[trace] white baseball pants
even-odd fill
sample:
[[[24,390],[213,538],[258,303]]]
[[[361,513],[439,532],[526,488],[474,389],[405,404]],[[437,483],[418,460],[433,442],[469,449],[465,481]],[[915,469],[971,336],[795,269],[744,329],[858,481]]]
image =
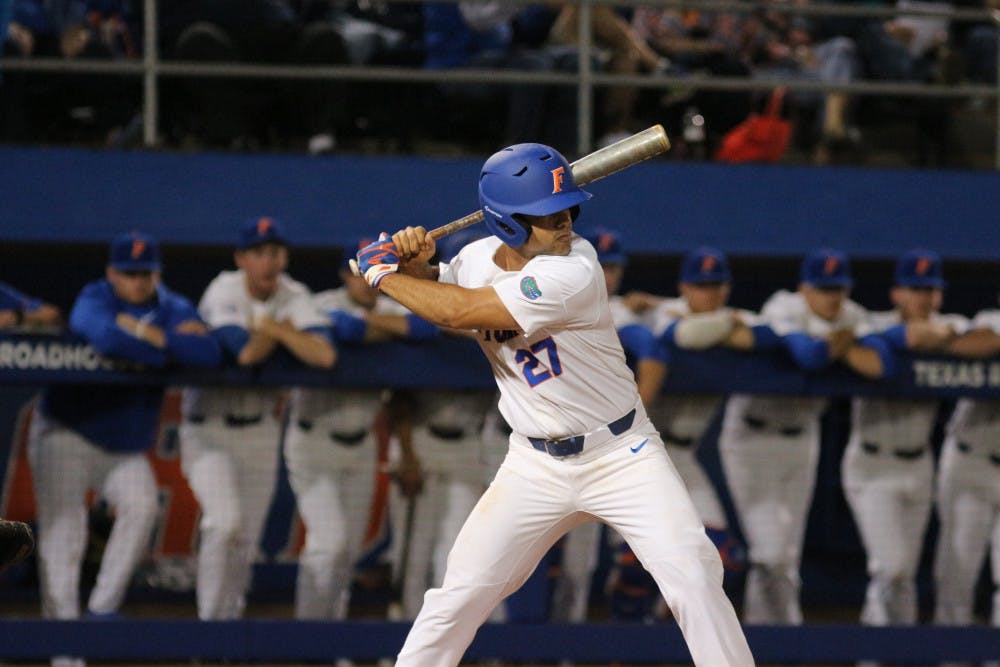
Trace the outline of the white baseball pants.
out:
[[[799,571],[807,517],[814,490],[820,443],[817,423],[809,422],[798,435],[785,435],[769,430],[753,430],[744,426],[740,420],[726,418],[719,440],[720,459],[748,548],[749,569],[744,596],[743,622],[750,624],[802,624],[802,612],[799,598],[801,583]]]
[[[134,571],[149,547],[158,509],[157,485],[147,458],[143,452],[113,453],[96,446],[72,430],[36,411],[31,428],[28,451],[34,485],[38,516],[38,546],[43,614],[46,618],[75,619],[79,617],[79,589],[80,569],[87,540],[88,509],[85,494],[92,489],[108,502],[115,515],[115,521],[103,555],[96,583],[88,601],[88,610],[97,613],[109,613],[119,610]]]
[[[320,421],[308,433],[294,423],[289,426],[285,443],[285,458],[299,513],[306,527],[305,545],[299,559],[295,601],[295,617],[299,619],[340,620],[347,618],[355,561],[360,554],[367,526],[374,487],[376,464],[376,445],[374,435],[370,433],[360,442],[349,447],[332,440]]]
[[[935,623],[964,625],[973,623],[974,590],[988,546],[991,550],[991,569],[994,588],[991,625],[1000,627],[1000,465],[989,459],[989,452],[979,448],[961,452],[956,438],[950,437],[945,440],[940,459],[940,468],[937,489],[937,504],[940,526],[934,567],[936,590]]]
[[[915,580],[923,539],[930,513],[933,488],[933,462],[929,449],[920,458],[906,459],[897,457],[888,446],[880,445],[877,454],[863,450],[859,437],[855,437],[849,442],[842,461],[842,481],[846,497],[866,550],[869,581],[861,617],[862,622],[869,625],[912,624],[917,620],[917,593]]]
[[[531,448],[521,436],[512,436],[510,450],[495,479],[469,516],[448,558],[448,567],[442,587],[430,590],[396,663],[397,667],[456,667],[478,628],[501,600],[519,588],[558,538],[593,515],[618,530],[656,581],[681,628],[695,663],[700,667],[745,667],[755,664],[733,609],[722,588],[723,566],[656,431],[645,417],[634,428],[599,448],[596,456],[587,451],[563,461]]]
[[[196,594],[199,618],[203,620],[230,620],[242,617],[264,522],[271,502],[277,477],[280,430],[278,422],[266,415],[258,424],[230,427],[220,417],[208,418],[202,423],[183,422],[180,428],[182,470],[201,508]]]

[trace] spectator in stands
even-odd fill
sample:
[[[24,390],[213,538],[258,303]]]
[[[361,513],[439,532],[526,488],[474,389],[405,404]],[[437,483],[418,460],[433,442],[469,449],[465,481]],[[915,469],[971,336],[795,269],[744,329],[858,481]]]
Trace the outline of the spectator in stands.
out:
[[[766,4],[763,9],[748,15],[743,26],[743,51],[755,77],[794,78],[818,81],[829,84],[847,84],[859,78],[861,65],[855,42],[847,36],[825,34],[821,25],[807,17],[769,9]],[[798,128],[810,140],[802,143],[815,146],[814,160],[821,164],[852,157],[860,146],[860,134],[851,121],[851,100],[846,94],[838,91],[819,93],[793,90],[792,99],[798,111],[805,111],[804,118],[816,119],[815,129],[800,122]]]
[[[17,329],[31,330],[40,328],[53,329],[61,325],[62,317],[60,310],[55,306],[33,297],[28,296],[7,283],[0,282],[0,330]]]
[[[974,622],[975,588],[988,549],[991,554],[993,592],[990,625],[1000,628],[1000,446],[996,435],[1000,432],[1000,401],[962,398],[958,402],[947,426],[936,489],[937,516],[940,522],[934,567],[935,595],[934,623],[949,625],[968,625]],[[949,344],[950,352],[966,351],[965,344],[972,343],[976,352],[995,357],[1000,354],[1000,309],[987,309],[978,313],[972,321],[971,332]],[[995,667],[996,663],[983,663]]]
[[[515,19],[527,10],[526,6],[499,2],[427,2],[423,4],[425,21],[425,67],[429,69],[476,68],[494,68],[545,72],[568,66],[575,67],[576,57],[574,49],[530,48],[513,42]],[[551,145],[564,148],[575,146],[576,132],[575,91],[567,87],[548,87],[533,85],[501,85],[486,83],[442,84],[439,89],[446,99],[447,107],[461,109],[461,116],[475,118],[475,124],[463,137],[471,146],[486,137],[491,147],[501,140],[490,136],[503,136],[502,142],[508,144],[543,140]],[[463,130],[451,116],[443,117],[450,135]],[[505,119],[502,127],[488,127],[494,119]],[[470,108],[480,109],[482,113],[469,113]]]
[[[728,399],[719,444],[721,461],[739,521],[748,545],[749,570],[745,589],[743,622],[751,624],[802,624],[799,572],[806,521],[815,482],[820,443],[819,422],[826,400],[816,397],[779,396],[735,394]],[[769,326],[798,368],[815,371],[839,362],[866,376],[877,376],[882,372],[877,351],[858,343],[854,332],[864,318],[864,310],[847,296],[853,281],[847,257],[837,250],[820,249],[809,254],[802,263],[799,290],[794,293],[779,289],[763,306],[758,323]]]
[[[682,10],[644,6],[636,7],[632,22],[634,29],[657,52],[669,60],[671,73],[682,74],[705,73],[722,76],[749,76],[750,70],[741,53],[741,34],[743,19],[739,14],[726,12],[709,12],[693,8]],[[661,103],[674,129],[672,135],[681,138],[686,142],[695,142],[704,135],[706,154],[714,153],[714,147],[724,134],[746,118],[751,110],[751,95],[743,91],[686,91],[668,94]],[[689,107],[702,115],[705,121],[704,132],[686,137],[682,114]]]
[[[290,0],[171,0],[160,4],[161,48],[166,57],[180,60],[308,65],[345,64],[349,61],[347,46],[334,25],[324,18],[306,21]],[[342,83],[327,81],[244,80],[220,81],[195,78],[181,81],[173,112],[180,132],[186,132],[199,142],[234,148],[253,148],[290,138],[306,137],[306,145],[311,153],[329,152],[335,145],[334,130],[341,117],[338,109],[344,96]],[[311,19],[316,15],[303,3],[298,3]]]
[[[991,84],[997,82],[997,27],[995,21],[971,22],[955,22],[952,27],[952,39],[953,45],[964,61],[964,75],[970,82]],[[956,5],[968,5],[968,8],[986,9],[995,11],[1000,9],[1000,0],[969,0],[965,2],[957,2]]]
[[[591,17],[591,31],[596,47],[607,51],[607,70],[612,73],[626,75],[663,72],[669,66],[633,27],[628,19],[615,8],[608,5],[594,5],[590,7]],[[598,127],[600,137],[597,141],[598,146],[608,145],[628,136],[641,129],[637,124],[635,113],[638,92],[635,88],[624,86],[615,86],[599,90],[603,99]],[[551,31],[552,42],[568,45],[577,46],[579,42],[579,24],[578,5],[574,3],[563,3]]]
[[[263,386],[185,388],[182,407],[183,420],[179,430],[182,470],[201,508],[196,594],[199,618],[207,621],[242,618],[263,526],[277,480],[281,424],[278,414],[279,388]],[[308,289],[285,273],[288,261],[288,240],[280,224],[270,217],[251,218],[240,226],[234,259],[238,270],[221,272],[207,287],[198,309],[231,362],[241,368],[252,368],[285,353],[296,363],[319,368],[332,368],[337,355],[329,339],[329,318],[315,308]]]
[[[31,425],[28,450],[37,506],[41,596],[44,617],[56,619],[79,618],[80,569],[87,541],[87,493],[91,490],[110,507],[116,517],[87,606],[90,617],[115,616],[123,602],[132,574],[146,551],[158,509],[157,486],[144,452],[155,443],[164,388],[160,386],[93,386],[59,384],[46,389]],[[190,302],[161,284],[160,251],[154,238],[134,231],[114,238],[104,279],[85,285],[74,303],[69,320],[70,331],[81,336],[101,354],[157,369],[174,363],[210,367],[220,363],[220,350]],[[82,665],[82,661],[58,658],[54,665]]]
[[[40,74],[33,75],[30,88],[20,75],[4,87],[5,93],[13,94],[14,99],[3,104],[8,139],[21,140],[38,137],[48,140],[61,134],[68,138],[97,134],[104,143],[113,143],[138,109],[137,88],[124,78],[110,75]],[[123,0],[13,0],[4,49],[5,54],[106,60],[137,57],[139,50],[131,4]]]
[[[950,19],[946,16],[920,15],[906,15],[906,8],[949,10],[953,7],[950,2],[927,2],[923,0],[896,0],[899,16],[890,20],[872,20],[860,33],[857,44],[866,79],[908,82],[955,84],[961,75],[961,66],[950,38]],[[887,110],[897,115],[916,116],[918,134],[917,138],[918,162],[922,165],[941,164],[945,162],[948,143],[946,135],[952,103],[949,99],[917,98],[893,98],[887,101],[874,100],[882,106],[878,109],[884,115]]]

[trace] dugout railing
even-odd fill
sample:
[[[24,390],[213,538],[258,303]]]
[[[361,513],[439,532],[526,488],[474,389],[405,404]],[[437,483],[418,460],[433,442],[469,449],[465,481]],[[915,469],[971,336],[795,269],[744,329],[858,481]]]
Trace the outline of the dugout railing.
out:
[[[140,61],[95,61],[55,58],[2,58],[0,65],[10,71],[80,73],[142,77],[143,86],[143,143],[150,148],[160,145],[160,83],[164,77],[244,78],[261,79],[433,83],[486,82],[496,84],[563,85],[577,87],[578,122],[576,151],[582,155],[594,149],[594,89],[603,86],[625,86],[660,89],[679,87],[719,91],[765,91],[782,84],[793,90],[839,92],[855,95],[919,98],[979,98],[995,104],[1000,97],[1000,80],[994,85],[963,84],[937,85],[913,82],[863,81],[835,84],[784,77],[760,79],[722,76],[626,75],[596,72],[589,65],[594,48],[589,11],[594,4],[643,5],[682,8],[696,4],[699,9],[748,13],[760,8],[806,16],[892,18],[902,14],[960,21],[985,21],[1000,26],[1000,10],[928,7],[875,7],[838,3],[807,5],[715,0],[694,3],[690,0],[570,0],[579,5],[579,67],[575,73],[473,69],[445,70],[374,66],[292,66],[231,63],[215,64],[163,60],[157,49],[157,0],[144,0],[143,51]],[[994,168],[1000,169],[1000,112],[995,115]],[[531,4],[531,0],[505,0],[512,3]],[[407,3],[415,0],[387,0]]]
[[[333,655],[348,655],[362,662],[392,656],[404,640],[407,624],[366,620],[328,623],[259,618],[228,622],[195,621],[193,606],[187,618],[136,618],[113,621],[43,621],[34,616],[0,617],[0,660],[42,660],[57,654],[82,655],[92,659],[134,664],[169,661],[276,662],[283,664],[322,662]],[[489,370],[474,342],[437,340],[419,344],[394,343],[342,348],[337,367],[331,373],[306,369],[287,359],[276,359],[255,370],[229,368],[207,371],[177,369],[160,371],[109,361],[73,335],[10,334],[0,336],[0,384],[29,388],[58,383],[111,384],[325,386],[433,386],[484,389],[493,387]],[[740,392],[829,396],[882,395],[950,399],[964,396],[1000,401],[1000,359],[965,360],[936,356],[900,356],[897,375],[888,381],[865,380],[841,368],[817,373],[801,373],[782,352],[756,353],[712,350],[674,354],[667,393]],[[945,627],[923,624],[910,627],[871,627],[839,623],[815,623],[797,627],[747,626],[748,638],[759,664],[849,664],[862,659],[912,665],[964,660],[979,661],[1000,659],[1000,629],[979,626]],[[527,665],[572,660],[579,663],[686,664],[691,660],[675,623],[598,623],[571,625],[530,623],[489,624],[480,631],[466,658],[470,660],[499,658]]]

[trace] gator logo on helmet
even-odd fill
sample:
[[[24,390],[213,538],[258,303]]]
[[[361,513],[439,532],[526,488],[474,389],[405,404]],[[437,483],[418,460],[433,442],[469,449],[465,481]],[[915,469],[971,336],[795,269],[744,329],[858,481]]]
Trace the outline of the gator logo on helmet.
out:
[[[520,288],[523,295],[530,300],[535,300],[542,296],[542,293],[538,286],[534,277],[530,276],[527,276],[521,279]]]
[[[563,191],[565,168],[563,165],[551,170],[553,181],[553,186],[552,195]]]

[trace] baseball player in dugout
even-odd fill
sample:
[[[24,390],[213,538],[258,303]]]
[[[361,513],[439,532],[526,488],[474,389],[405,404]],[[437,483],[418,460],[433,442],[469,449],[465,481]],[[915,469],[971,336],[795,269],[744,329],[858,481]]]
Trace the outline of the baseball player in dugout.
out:
[[[842,481],[846,498],[866,550],[869,581],[860,620],[866,625],[910,625],[917,622],[918,604],[915,578],[932,504],[934,465],[930,442],[939,405],[936,400],[877,397],[856,397],[852,403],[852,431],[842,462]],[[998,349],[991,329],[965,337],[970,325],[965,316],[940,313],[944,285],[941,258],[933,251],[918,249],[906,252],[897,260],[891,296],[893,310],[869,313],[862,333],[880,336],[888,349],[967,356],[988,356]],[[887,375],[892,373],[892,359],[883,355]]]
[[[491,236],[467,245],[451,262],[433,267],[428,263],[435,250],[434,238],[422,227],[409,227],[381,238],[357,254],[358,271],[373,285],[432,323],[456,329],[474,329],[501,391],[500,412],[512,428],[506,460],[464,525],[450,553],[443,585],[426,592],[423,606],[398,657],[397,667],[444,667],[458,665],[476,631],[500,601],[520,587],[555,540],[585,521],[602,520],[624,537],[657,582],[679,624],[695,663],[701,667],[745,666],[755,664],[734,611],[723,590],[721,561],[643,406],[611,316],[605,282],[593,246],[572,231],[575,218],[591,195],[575,185],[569,163],[556,150],[542,144],[519,144],[497,152],[484,163],[478,182],[480,201]]]
[[[748,548],[749,567],[744,598],[744,622],[755,624],[802,624],[799,569],[807,515],[813,494],[820,443],[819,421],[826,402],[824,398],[734,394],[727,401],[719,443],[721,463]],[[769,326],[796,365],[804,370],[818,370],[839,362],[866,376],[878,376],[881,371],[876,351],[857,342],[854,332],[865,316],[862,307],[847,298],[853,280],[848,259],[840,250],[822,249],[809,254],[802,263],[798,291],[779,290],[764,305],[757,323]]]
[[[427,588],[440,586],[443,582],[448,552],[484,489],[484,475],[487,460],[482,433],[487,416],[495,407],[495,390],[426,387],[398,394],[394,407],[401,414],[395,421],[402,422],[400,432],[408,436],[422,472],[422,485],[415,494],[405,485],[395,485],[392,490],[390,504],[394,538],[392,560],[401,581],[400,602],[401,617],[411,621],[417,617]],[[484,229],[468,228],[441,240],[436,246],[440,262],[450,262],[466,243],[487,236]],[[458,337],[470,332],[445,331],[444,342],[458,342]]]
[[[157,511],[157,486],[145,453],[155,442],[163,394],[163,387],[58,385],[46,389],[31,424],[28,450],[38,512],[38,543],[43,616],[47,618],[72,619],[79,618],[79,577],[87,536],[87,492],[92,490],[110,506],[115,520],[87,606],[88,614],[99,618],[115,614],[122,603],[133,572],[148,547]],[[104,278],[84,286],[70,312],[69,329],[87,340],[101,354],[158,369],[172,363],[210,367],[220,364],[220,349],[190,302],[161,284],[161,257],[155,239],[136,231],[114,238]],[[59,657],[52,664],[81,665],[83,660]]]
[[[39,329],[54,329],[62,325],[62,316],[60,310],[55,306],[23,293],[7,283],[0,282],[0,331],[7,330],[16,330],[29,331]]]
[[[773,348],[777,338],[767,325],[752,325],[757,314],[728,307],[732,276],[728,259],[719,249],[704,246],[687,253],[682,260],[678,284],[679,297],[662,300],[653,307],[647,317],[655,334],[659,337],[668,353],[678,350],[698,351],[716,347],[744,350]],[[737,571],[745,568],[746,549],[730,532],[727,518],[715,487],[697,458],[698,445],[722,403],[722,395],[669,395],[658,393],[649,410],[652,421],[658,427],[670,457],[685,483],[710,537],[719,549],[726,569]]]
[[[377,457],[374,423],[385,402],[385,390],[380,388],[298,388],[291,391],[289,428],[286,434],[284,454],[299,513],[306,527],[306,542],[300,557],[295,600],[295,614],[298,619],[341,620],[347,618],[355,562],[361,553],[374,487]],[[362,278],[352,274],[346,260],[339,273],[343,286],[320,292],[313,297],[313,306],[328,318],[335,343],[349,355],[351,346],[388,341],[392,338],[420,339],[434,334],[436,327],[410,314],[393,300],[383,297]],[[399,478],[419,481],[419,469],[411,449],[407,448],[399,464]],[[353,258],[359,247],[369,244],[370,239],[345,250],[345,257]]]
[[[1000,628],[1000,438],[1000,402],[963,398],[958,401],[946,429],[946,435],[940,457],[936,496],[939,529],[934,566],[935,588],[935,604],[934,621],[939,624],[960,625],[972,624],[976,583],[988,549],[991,554],[993,593],[990,625]],[[1000,355],[1000,310],[994,308],[980,311],[972,321],[970,332],[949,345],[952,351],[974,341],[979,350],[992,356]],[[1000,661],[985,663],[990,667],[1000,667]]]
[[[203,621],[241,618],[263,525],[276,483],[279,459],[280,421],[278,416],[280,389],[276,387],[189,387],[183,391],[180,433],[182,470],[201,508],[196,591],[198,615]],[[309,288],[287,276],[288,242],[279,222],[270,217],[249,219],[240,227],[234,256],[236,271],[223,271],[208,285],[198,309],[228,358],[239,367],[253,367],[267,360],[281,348],[306,366],[332,368],[336,355],[329,337],[329,318],[315,308]]]

